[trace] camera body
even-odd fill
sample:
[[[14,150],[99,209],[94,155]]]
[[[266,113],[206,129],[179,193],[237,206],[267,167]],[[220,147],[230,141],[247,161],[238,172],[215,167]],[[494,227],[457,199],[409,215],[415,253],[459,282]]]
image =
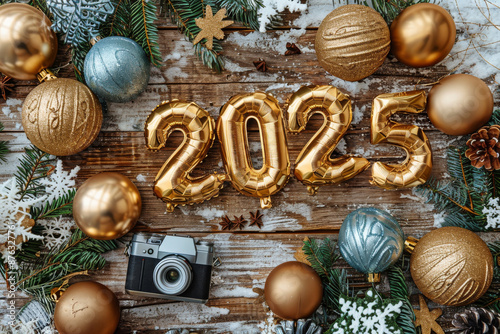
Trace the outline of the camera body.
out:
[[[129,260],[126,279],[126,292],[133,295],[191,302],[204,303],[208,302],[213,264],[213,244],[203,241],[196,242],[190,236],[168,235],[149,233],[139,233],[134,235],[129,248]]]

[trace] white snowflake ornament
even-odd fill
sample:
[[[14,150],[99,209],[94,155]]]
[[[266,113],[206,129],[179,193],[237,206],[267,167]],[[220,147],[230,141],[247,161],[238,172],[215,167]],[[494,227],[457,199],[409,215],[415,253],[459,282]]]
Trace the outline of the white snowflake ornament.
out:
[[[483,208],[483,212],[482,213],[486,215],[486,221],[487,223],[485,227],[486,230],[493,229],[500,229],[500,207],[499,198],[490,198],[487,205]]]
[[[60,246],[70,239],[72,234],[71,229],[75,224],[73,220],[68,218],[63,218],[62,216],[57,218],[49,220],[39,220],[38,224],[44,227],[44,231],[42,233],[45,238],[44,241],[45,245],[48,249],[52,249]]]
[[[55,170],[49,175],[45,178],[40,180],[40,184],[45,186],[46,197],[46,201],[51,201],[55,199],[60,198],[66,195],[70,189],[75,187],[75,179],[80,168],[81,167],[77,166],[72,170],[70,172],[64,171],[62,161],[58,160],[56,164]]]

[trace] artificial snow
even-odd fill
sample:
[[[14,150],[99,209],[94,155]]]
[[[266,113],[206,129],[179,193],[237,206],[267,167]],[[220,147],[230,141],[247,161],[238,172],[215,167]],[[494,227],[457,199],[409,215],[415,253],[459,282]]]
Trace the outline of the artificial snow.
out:
[[[300,0],[262,0],[263,7],[258,10],[259,21],[260,25],[259,28],[260,32],[266,32],[266,28],[271,22],[272,18],[282,12],[287,8],[290,12],[305,11],[307,8],[307,4],[302,4]]]
[[[486,214],[486,219],[487,223],[485,227],[486,230],[491,229],[499,229],[500,227],[500,207],[499,198],[490,198],[489,202],[488,203],[483,209],[483,215]]]
[[[139,174],[136,176],[136,180],[139,182],[145,182],[147,181],[145,176],[141,174]]]

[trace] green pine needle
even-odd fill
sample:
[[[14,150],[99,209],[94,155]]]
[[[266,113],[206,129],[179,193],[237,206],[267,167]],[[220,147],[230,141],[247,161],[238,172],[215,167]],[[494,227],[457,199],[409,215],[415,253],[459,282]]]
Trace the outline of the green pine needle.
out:
[[[39,182],[40,179],[45,178],[55,162],[55,159],[51,158],[49,154],[42,151],[34,146],[25,149],[25,152],[19,161],[19,165],[15,174],[16,181],[19,189],[20,189],[19,198],[21,201],[25,196],[34,197],[44,192],[44,187]]]
[[[389,24],[398,16],[400,12],[406,8],[415,4],[422,3],[428,3],[431,1],[429,0],[375,0],[368,1],[364,0],[355,0],[354,2],[358,4],[362,4],[370,7],[371,2],[371,7],[381,14],[385,21]]]
[[[54,218],[65,215],[72,215],[72,210],[73,200],[76,193],[76,189],[70,189],[65,195],[59,198],[55,199],[50,202],[46,202],[42,207],[33,207],[31,210],[31,216],[35,221],[39,219]]]
[[[2,164],[2,162],[6,162],[6,158],[5,157],[6,155],[9,151],[7,144],[7,141],[0,141],[0,164]],[[4,127],[2,123],[0,121],[0,131],[1,133],[4,129]]]
[[[158,30],[155,22],[157,19],[156,13],[157,9],[155,2],[148,0],[134,0],[130,6],[131,14],[131,20],[130,24],[132,29],[132,37],[138,44],[142,46],[146,53],[150,58],[152,65],[159,67],[162,63],[162,57],[159,48]]]
[[[403,328],[404,334],[416,334],[417,332],[413,322],[415,321],[415,315],[411,304],[409,298],[409,291],[404,274],[401,268],[395,265],[389,268],[386,273],[388,277],[390,287],[391,297],[393,299],[399,300],[403,302],[403,305],[401,309],[401,312],[397,319],[397,323],[402,330]]]

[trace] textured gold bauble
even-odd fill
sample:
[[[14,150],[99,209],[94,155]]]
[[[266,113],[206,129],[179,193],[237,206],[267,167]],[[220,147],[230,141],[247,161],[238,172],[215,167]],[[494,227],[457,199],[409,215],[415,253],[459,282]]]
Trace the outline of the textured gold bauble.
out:
[[[53,155],[60,156],[72,155],[86,149],[96,138],[100,130],[103,117],[100,102],[87,86],[75,80],[59,78],[47,81],[34,88],[26,98],[22,111],[22,123],[28,139],[38,148]]]
[[[321,303],[323,293],[323,289],[321,279],[315,271],[309,266],[300,262],[292,261],[281,264],[271,271],[265,283],[265,299],[271,310],[279,317],[289,320],[295,320],[309,316],[318,308]]]
[[[41,11],[27,4],[15,3],[0,5],[0,71],[6,75],[19,80],[31,80],[36,79],[37,73],[53,64],[57,53],[57,38],[55,34],[51,29],[51,22]]]
[[[455,24],[451,15],[443,7],[430,3],[419,3],[411,6],[402,11],[391,24],[391,51],[399,61],[413,67],[422,67],[431,66],[443,60],[450,52],[455,42],[456,32]]]
[[[81,230],[87,235],[95,239],[106,240],[117,239],[129,232],[135,225],[141,213],[142,203],[139,191],[135,185],[125,176],[121,174],[112,172],[104,172],[96,175],[90,178],[78,189],[73,202],[73,215],[76,223]]]
[[[465,135],[474,132],[484,125],[491,118],[493,110],[493,96],[487,85],[480,79],[471,75],[463,74],[454,74],[443,79],[431,89],[428,95],[427,112],[430,120],[436,128],[449,135]]]
[[[119,303],[114,293],[107,287],[99,283],[91,281],[86,281],[73,284],[64,292],[56,304],[54,315],[54,320],[55,326],[60,334],[113,334],[118,326],[120,315],[120,310]]]
[[[419,289],[426,297],[437,303],[450,306],[460,306],[472,303],[481,297],[487,290],[492,282],[493,274],[493,257],[486,243],[473,232],[459,227],[442,227],[425,235],[416,245],[411,256],[410,265],[412,278]]]
[[[383,63],[390,49],[390,33],[386,23],[380,14],[367,6],[357,5],[345,5],[336,9],[326,16],[319,28],[316,36],[315,45],[316,55],[321,66],[329,73],[344,80],[353,81],[358,81],[374,73]]]

